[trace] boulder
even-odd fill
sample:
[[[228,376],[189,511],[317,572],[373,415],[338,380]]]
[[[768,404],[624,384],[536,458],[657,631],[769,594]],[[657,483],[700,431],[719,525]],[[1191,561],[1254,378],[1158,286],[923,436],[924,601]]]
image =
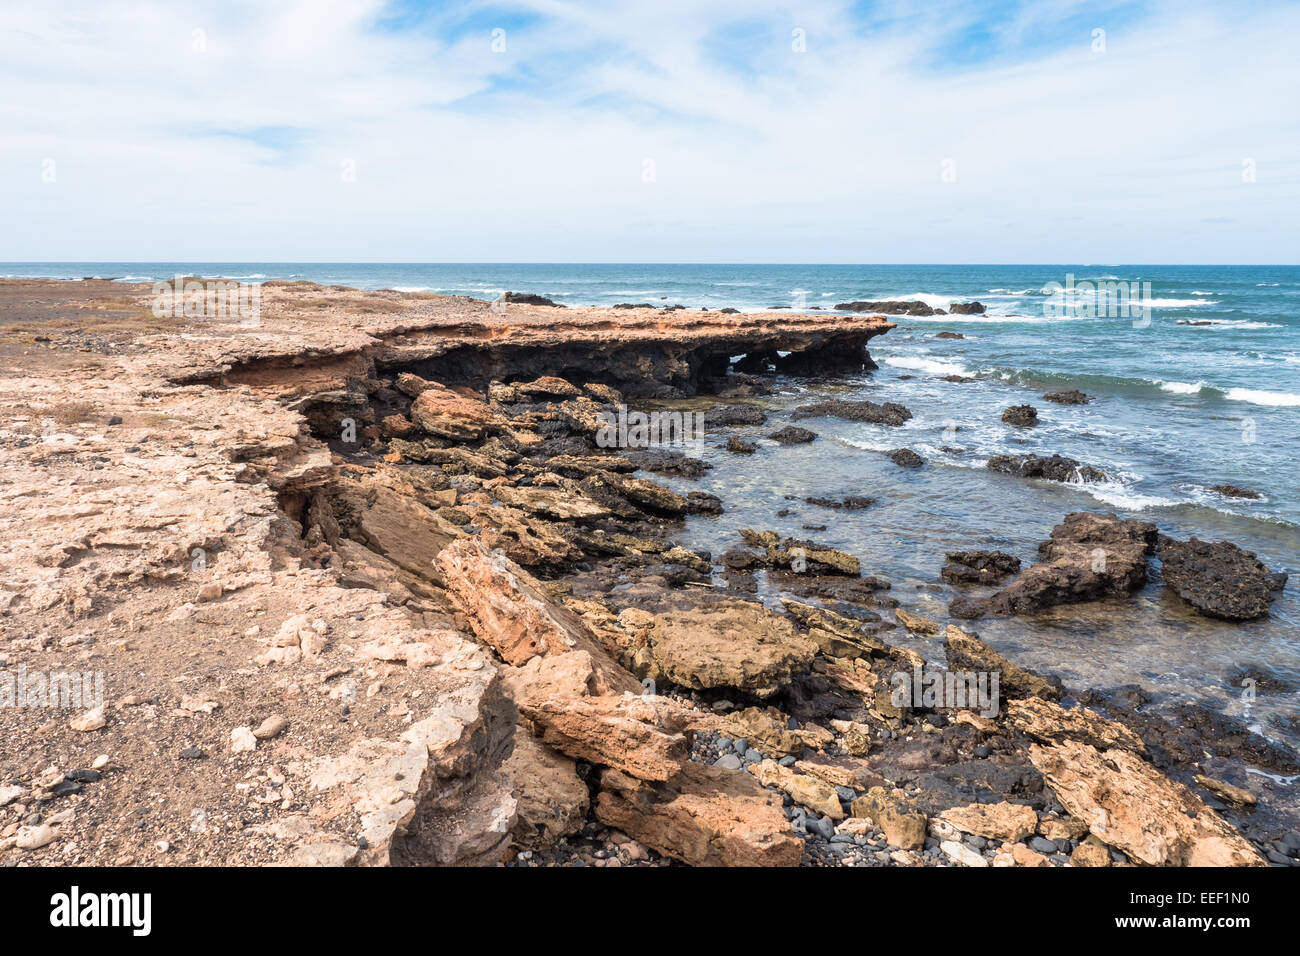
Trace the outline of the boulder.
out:
[[[767,698],[788,683],[795,674],[806,671],[818,649],[813,642],[797,633],[790,621],[758,604],[735,600],[679,611],[670,611],[657,616],[648,636],[649,644],[638,658],[646,660],[647,676],[695,690],[730,687]]]
[[[1270,604],[1286,584],[1288,574],[1271,572],[1254,554],[1228,542],[1206,542],[1193,538],[1185,542],[1171,541],[1162,545],[1159,551],[1163,582],[1204,616],[1234,621],[1248,620],[1268,614]]]
[[[890,790],[883,787],[872,787],[866,795],[853,799],[851,807],[852,817],[868,817],[884,832],[889,845],[902,849],[919,849],[924,846],[928,828],[928,818],[924,813],[914,807],[901,790]]]
[[[1078,390],[1068,390],[1044,394],[1042,397],[1046,400],[1059,404],[1074,405],[1088,404],[1091,400],[1090,396]]]
[[[520,713],[540,728],[543,743],[575,759],[617,769],[637,779],[661,782],[670,780],[678,774],[688,754],[688,740],[684,734],[689,722],[683,710],[665,698],[629,694],[551,699],[539,703],[531,700],[520,702]]]
[[[1050,606],[1127,595],[1141,587],[1147,580],[1147,557],[1154,549],[1157,537],[1156,527],[1153,523],[1121,519],[1113,514],[1078,512],[1069,515],[1052,530],[1050,539],[1039,546],[1040,559],[1008,586],[988,599],[987,606],[997,613],[1030,613]]]
[[[835,417],[857,422],[863,422],[898,427],[913,417],[911,412],[901,404],[890,402],[879,404],[870,401],[826,400],[801,406],[795,409],[793,415],[796,419],[810,417]]]
[[[800,444],[812,442],[818,437],[815,432],[796,426],[786,426],[766,436],[782,445]]]
[[[1008,407],[1002,414],[1001,419],[1004,423],[1017,427],[1032,427],[1038,424],[1038,412],[1033,406],[1026,404]]]
[[[796,804],[834,820],[844,819],[847,815],[843,809],[835,786],[824,780],[781,765],[778,761],[768,758],[747,768],[764,787],[773,787],[787,793]]]

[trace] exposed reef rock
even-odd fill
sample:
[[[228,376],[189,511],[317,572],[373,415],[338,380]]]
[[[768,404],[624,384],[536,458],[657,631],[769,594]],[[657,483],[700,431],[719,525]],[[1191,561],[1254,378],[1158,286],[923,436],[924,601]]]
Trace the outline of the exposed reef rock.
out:
[[[1270,604],[1286,584],[1288,574],[1271,572],[1254,554],[1227,542],[1206,542],[1193,538],[1185,542],[1170,541],[1162,542],[1159,552],[1164,583],[1203,615],[1233,621],[1247,620],[1267,615]]]

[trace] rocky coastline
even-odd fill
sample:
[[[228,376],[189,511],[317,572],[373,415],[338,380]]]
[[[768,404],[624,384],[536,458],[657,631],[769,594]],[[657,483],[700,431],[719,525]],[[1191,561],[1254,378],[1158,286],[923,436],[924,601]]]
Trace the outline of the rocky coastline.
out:
[[[0,669],[30,674],[101,673],[107,690],[95,707],[1,707],[0,860],[18,865],[111,864],[890,866],[1287,866],[1300,864],[1300,820],[1271,803],[1275,781],[1300,774],[1300,756],[1234,720],[1189,705],[1176,721],[1148,711],[1137,687],[1101,693],[1021,668],[978,637],[972,622],[1070,603],[1127,599],[1154,578],[1202,615],[1227,622],[1262,616],[1286,579],[1229,542],[1174,541],[1153,524],[1090,511],[1066,514],[1031,563],[1002,552],[954,549],[933,579],[957,590],[945,622],[917,613],[860,555],[756,526],[708,553],[680,543],[683,524],[725,512],[726,497],[667,486],[708,472],[709,456],[754,453],[730,428],[763,424],[773,378],[873,370],[868,344],[923,303],[848,303],[850,315],[567,308],[521,293],[498,309],[481,300],[268,281],[255,326],[220,318],[157,319],[147,285],[0,281],[2,392],[14,415],[0,436],[8,482],[0,506]],[[988,469],[1022,480],[1104,481],[1103,473],[1070,458],[991,458]],[[831,416],[895,430],[913,415],[899,403],[829,400],[794,410],[794,419]],[[699,457],[641,442],[637,428],[693,428],[681,403],[691,403],[709,436]],[[817,441],[815,431],[789,424],[767,436],[782,445]],[[942,664],[907,646],[909,633],[942,641]],[[870,508],[871,498],[808,499],[826,510]],[[903,469],[925,465],[912,450],[890,453]],[[1013,425],[1033,427],[1034,408],[1015,406]],[[1087,402],[1075,391],[1048,400]]]

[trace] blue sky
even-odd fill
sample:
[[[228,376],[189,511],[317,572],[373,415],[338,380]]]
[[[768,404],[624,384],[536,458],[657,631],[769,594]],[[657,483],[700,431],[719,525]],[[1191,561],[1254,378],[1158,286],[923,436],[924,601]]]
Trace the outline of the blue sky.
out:
[[[1300,28],[1297,3],[967,3],[630,0],[432,3],[332,0],[286,2],[122,2],[29,4],[0,14],[0,260],[1051,262],[1300,262],[1300,66],[1292,50]]]

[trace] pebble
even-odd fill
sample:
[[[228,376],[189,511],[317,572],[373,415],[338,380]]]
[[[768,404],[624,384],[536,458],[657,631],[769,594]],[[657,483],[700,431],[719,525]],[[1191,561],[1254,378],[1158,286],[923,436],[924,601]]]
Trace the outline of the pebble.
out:
[[[106,724],[102,706],[88,711],[72,719],[69,725],[72,730],[79,732],[92,732],[103,728]]]
[[[733,753],[725,754],[714,761],[713,766],[725,770],[739,770],[742,766],[742,762],[740,758]]]
[[[1056,853],[1058,850],[1057,845],[1052,841],[1040,836],[1034,836],[1028,841],[1028,845],[1034,850],[1048,855]]]
[[[235,753],[246,752],[254,750],[257,744],[257,739],[248,727],[236,727],[231,732],[231,750]]]
[[[274,738],[283,732],[288,727],[288,721],[284,716],[276,714],[266,718],[257,728],[252,731],[252,736],[260,740]]]
[[[35,826],[25,827],[20,827],[17,833],[15,845],[18,849],[28,851],[38,849],[47,845],[57,838],[55,831],[47,824],[40,824]]]

